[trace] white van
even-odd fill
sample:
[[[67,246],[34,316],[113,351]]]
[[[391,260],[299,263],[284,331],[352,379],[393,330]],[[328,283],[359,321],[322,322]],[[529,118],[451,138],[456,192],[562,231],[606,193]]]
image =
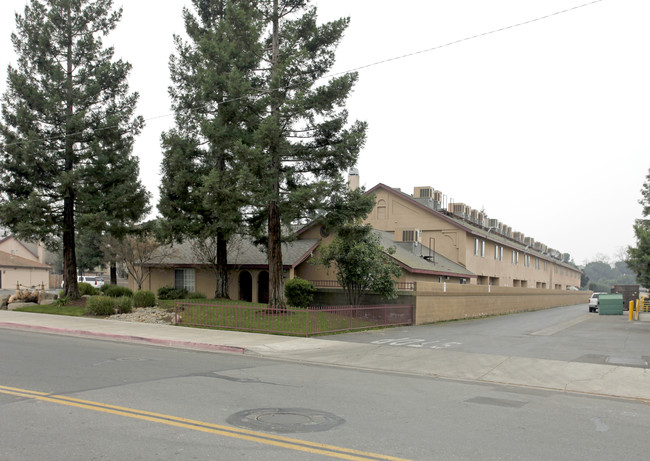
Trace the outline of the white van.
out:
[[[83,282],[88,283],[94,287],[95,288],[99,289],[100,287],[104,285],[104,281],[102,277],[96,276],[79,276],[78,275],[77,280],[78,283]],[[61,286],[63,289],[64,285],[64,281],[63,280]]]

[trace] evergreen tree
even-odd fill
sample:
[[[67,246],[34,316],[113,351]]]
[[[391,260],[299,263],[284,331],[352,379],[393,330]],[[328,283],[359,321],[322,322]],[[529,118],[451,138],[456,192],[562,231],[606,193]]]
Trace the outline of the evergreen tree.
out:
[[[113,48],[103,48],[102,38],[115,28],[121,16],[121,10],[112,11],[112,0],[31,0],[23,15],[16,15],[17,31],[11,38],[18,57],[17,67],[8,67],[8,89],[2,100],[0,179],[0,220],[21,238],[42,240],[52,246],[58,237],[63,241],[65,296],[77,298],[75,233],[86,229],[121,234],[124,226],[141,218],[148,210],[148,194],[138,180],[138,163],[132,152],[134,137],[143,127],[143,118],[134,116],[138,94],[129,92],[127,79],[131,66],[120,60],[113,61]]]
[[[629,247],[627,252],[628,258],[626,262],[629,268],[633,270],[637,275],[637,282],[646,288],[650,287],[650,169],[649,171],[646,180],[641,191],[643,197],[638,201],[643,207],[642,213],[645,219],[638,219],[634,226],[634,230],[637,242],[635,247]]]
[[[91,230],[87,230],[77,234],[75,238],[75,243],[77,268],[82,274],[94,270],[98,267],[104,267],[106,263],[106,258],[102,246],[103,236],[99,233]]]
[[[345,291],[350,305],[359,305],[363,295],[369,292],[376,293],[389,299],[397,297],[395,281],[401,274],[401,268],[388,256],[395,252],[395,248],[384,249],[381,245],[379,234],[374,233],[371,226],[359,224],[349,224],[339,229],[336,236],[330,245],[322,247],[317,262],[328,267],[335,266],[337,280]]]
[[[159,210],[166,220],[165,229],[166,239],[181,241],[188,237],[207,252],[205,257],[216,269],[216,298],[228,298],[227,249],[229,239],[240,229],[245,196],[240,186],[237,150],[239,145],[250,145],[257,120],[253,117],[252,104],[257,69],[261,53],[261,22],[253,0],[192,0],[195,15],[188,9],[183,10],[186,31],[189,43],[175,35],[176,54],[170,58],[170,68],[173,85],[170,89],[176,120],[176,127],[163,135],[164,160]]]
[[[251,228],[258,241],[266,244],[269,264],[269,308],[274,309],[284,307],[281,244],[296,223],[312,218],[318,213],[327,213],[334,197],[343,195],[346,185],[342,173],[356,164],[358,154],[365,141],[366,124],[362,122],[347,124],[348,115],[344,105],[358,77],[354,72],[332,78],[328,82],[318,83],[333,66],[336,48],[350,21],[346,18],[318,25],[316,11],[307,0],[265,0],[257,3],[269,31],[264,43],[263,67],[261,72],[263,92],[258,99],[259,126],[255,134],[255,147],[246,151],[246,165],[252,200]]]

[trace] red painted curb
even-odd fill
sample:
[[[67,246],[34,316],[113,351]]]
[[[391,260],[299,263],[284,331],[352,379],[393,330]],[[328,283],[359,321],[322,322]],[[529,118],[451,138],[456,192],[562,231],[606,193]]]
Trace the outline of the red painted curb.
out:
[[[188,341],[143,337],[137,336],[113,334],[82,330],[77,330],[12,323],[10,322],[0,322],[0,327],[34,331],[66,335],[74,336],[95,337],[109,339],[119,341],[133,342],[183,348],[239,353],[244,353],[247,349],[240,347]]]

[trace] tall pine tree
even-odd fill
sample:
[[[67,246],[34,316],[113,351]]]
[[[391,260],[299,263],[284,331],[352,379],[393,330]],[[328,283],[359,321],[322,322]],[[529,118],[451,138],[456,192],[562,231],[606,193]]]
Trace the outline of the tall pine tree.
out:
[[[11,36],[18,59],[17,65],[8,67],[8,89],[2,100],[0,176],[0,221],[23,239],[38,239],[53,245],[59,237],[63,241],[65,296],[78,297],[75,234],[77,230],[105,231],[118,235],[131,223],[140,219],[148,210],[148,194],[138,179],[138,163],[132,152],[134,137],[143,127],[143,118],[134,116],[138,94],[129,92],[127,79],[131,66],[122,60],[113,60],[113,48],[103,46],[102,38],[115,28],[121,16],[121,10],[112,11],[112,0],[31,0],[23,15],[16,15],[17,32]]]
[[[265,20],[267,35],[264,41],[263,67],[261,72],[263,92],[257,102],[265,109],[259,111],[259,126],[256,132],[255,147],[247,151],[246,162],[254,213],[251,221],[251,229],[259,240],[266,242],[269,265],[269,308],[274,309],[284,307],[282,252],[281,243],[289,233],[292,225],[329,211],[333,197],[344,195],[346,186],[344,172],[356,164],[359,152],[365,141],[366,123],[357,121],[348,126],[348,115],[344,105],[358,77],[356,73],[350,73],[319,82],[329,71],[334,63],[336,49],[350,21],[346,18],[318,25],[316,8],[309,5],[309,0],[264,0],[257,2]]]
[[[216,283],[215,298],[228,298],[227,246],[229,240],[241,227],[245,194],[239,186],[239,158],[237,154],[239,146],[251,144],[257,120],[252,109],[257,66],[262,53],[260,40],[262,23],[254,2],[249,0],[192,0],[194,12],[186,8],[183,12],[188,42],[175,35],[176,54],[169,59],[172,83],[170,90],[177,127],[162,135],[164,155],[160,202],[158,208],[164,218],[167,238],[179,241],[189,238],[195,241],[195,248],[205,248],[207,254],[200,260],[207,261],[215,268]]]

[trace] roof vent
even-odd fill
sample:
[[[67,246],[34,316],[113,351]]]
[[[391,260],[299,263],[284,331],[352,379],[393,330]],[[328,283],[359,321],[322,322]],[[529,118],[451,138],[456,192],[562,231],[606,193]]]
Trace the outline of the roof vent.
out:
[[[414,194],[413,194],[415,198],[432,198],[434,194],[433,195],[434,191],[433,188],[429,186],[425,186],[421,187],[415,187],[414,190]]]

